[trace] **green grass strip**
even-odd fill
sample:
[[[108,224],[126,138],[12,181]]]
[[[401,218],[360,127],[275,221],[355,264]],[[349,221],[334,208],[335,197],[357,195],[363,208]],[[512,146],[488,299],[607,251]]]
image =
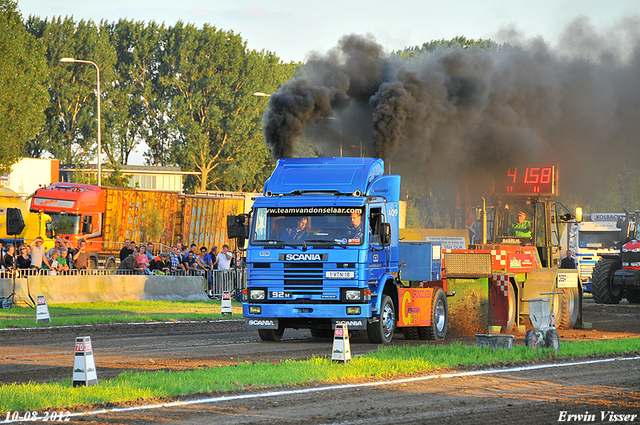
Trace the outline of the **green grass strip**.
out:
[[[287,385],[354,382],[366,379],[382,379],[404,374],[431,372],[437,369],[508,362],[537,361],[549,360],[561,356],[573,356],[640,352],[640,338],[603,341],[561,342],[559,354],[549,349],[532,350],[524,346],[517,346],[510,350],[493,350],[457,343],[446,345],[427,344],[420,346],[404,346],[382,347],[376,352],[357,358],[346,364],[334,363],[329,359],[316,357],[305,361],[287,361],[280,363],[240,363],[236,365],[176,372],[126,372],[114,379],[100,381],[98,386],[73,388],[70,379],[62,382],[43,384],[36,383],[4,385],[0,386],[0,412],[9,411],[46,410],[165,397],[183,396],[191,394],[272,388]]]
[[[48,305],[52,323],[36,323],[36,310],[30,307],[14,306],[10,309],[0,309],[0,328],[44,326],[57,326],[108,323],[128,323],[135,322],[209,320],[225,317],[220,314],[221,301],[211,300],[213,301],[124,301],[112,303],[106,302],[59,304],[52,304]],[[232,308],[235,315],[242,316],[242,303],[232,302]]]

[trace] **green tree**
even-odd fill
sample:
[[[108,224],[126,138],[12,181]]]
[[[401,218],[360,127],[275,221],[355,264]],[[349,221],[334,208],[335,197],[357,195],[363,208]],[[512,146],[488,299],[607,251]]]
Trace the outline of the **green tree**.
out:
[[[0,172],[10,172],[11,166],[25,155],[28,141],[37,134],[44,121],[44,111],[48,99],[45,83],[47,70],[42,45],[30,34],[25,30],[16,2],[9,0],[0,0],[0,141]]]
[[[116,55],[107,33],[91,21],[80,21],[76,24],[72,18],[55,18],[50,22],[31,16],[26,23],[27,30],[43,42],[46,49],[45,55],[49,70],[48,82],[50,101],[45,113],[46,117],[45,125],[30,148],[32,154],[46,150],[63,163],[72,164],[86,164],[97,157],[97,121],[96,70],[91,64],[60,63],[60,58],[67,57],[95,62],[100,67],[102,114],[102,144],[109,147],[112,139],[112,132],[103,130],[112,128],[113,122],[117,119],[110,94],[113,83],[113,68],[116,61]]]
[[[295,64],[283,65],[274,54],[247,50],[246,44],[239,35],[206,25],[201,29],[179,22],[169,30],[161,70],[163,89],[171,98],[173,125],[179,136],[171,146],[171,162],[182,165],[183,169],[194,170],[200,173],[194,185],[199,189],[238,190],[256,189],[271,164],[260,133],[260,119],[266,105],[251,95],[257,91],[271,91],[289,78],[295,69]]]
[[[405,59],[413,59],[422,55],[431,53],[453,47],[460,47],[463,49],[467,49],[474,46],[489,51],[497,51],[508,46],[509,45],[501,45],[490,40],[478,39],[479,40],[469,39],[461,35],[450,40],[433,40],[427,43],[423,43],[422,46],[413,46],[391,53]]]
[[[168,124],[166,118],[170,104],[169,99],[160,92],[161,88],[158,81],[159,76],[158,71],[166,29],[163,25],[159,25],[154,22],[149,23],[128,21],[120,19],[117,23],[108,25],[104,30],[109,31],[112,44],[117,54],[113,87],[110,93],[114,106],[115,119],[111,131],[113,135],[112,143],[104,150],[110,161],[115,164],[126,164],[132,151],[143,141],[156,148],[154,152],[159,153],[157,163],[167,152],[167,130]],[[162,149],[157,149],[158,144]]]

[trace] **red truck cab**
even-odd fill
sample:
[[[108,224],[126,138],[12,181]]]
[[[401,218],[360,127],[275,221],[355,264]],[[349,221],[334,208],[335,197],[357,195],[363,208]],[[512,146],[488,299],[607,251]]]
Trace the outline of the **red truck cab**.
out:
[[[93,185],[58,182],[37,190],[31,200],[31,211],[43,211],[51,216],[56,233],[59,237],[70,240],[75,247],[79,239],[87,240],[87,251],[98,253],[102,248],[102,215],[105,210],[105,192],[103,188]]]

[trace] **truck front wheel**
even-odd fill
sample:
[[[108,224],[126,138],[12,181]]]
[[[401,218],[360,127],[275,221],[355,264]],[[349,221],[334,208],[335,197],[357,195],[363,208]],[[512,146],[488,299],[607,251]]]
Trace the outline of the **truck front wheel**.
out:
[[[391,341],[394,333],[396,322],[395,310],[392,299],[387,295],[383,295],[379,313],[378,312],[377,322],[369,323],[367,329],[368,338],[371,343],[376,343],[389,344]]]
[[[611,283],[613,273],[621,268],[621,262],[615,259],[605,258],[598,261],[594,267],[591,282],[591,288],[594,301],[601,304],[618,304],[622,296],[622,289],[612,287]]]

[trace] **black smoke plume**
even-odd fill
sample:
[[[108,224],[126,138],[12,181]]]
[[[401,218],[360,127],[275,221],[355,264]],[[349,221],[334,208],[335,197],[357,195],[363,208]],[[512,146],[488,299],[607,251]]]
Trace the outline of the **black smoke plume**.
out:
[[[386,52],[372,37],[349,35],[342,38],[336,47],[325,55],[311,54],[302,77],[284,84],[270,99],[263,121],[265,139],[275,158],[295,156],[294,142],[301,137],[312,143],[323,156],[338,156],[341,149],[345,156],[373,156],[383,158],[391,171],[416,180],[429,181],[437,180],[477,181],[504,167],[516,164],[559,164],[566,194],[593,198],[598,190],[607,190],[607,185],[615,184],[637,166],[640,148],[640,20],[628,18],[619,23],[615,30],[603,35],[597,33],[585,19],[577,19],[566,28],[558,47],[553,48],[542,39],[520,40],[517,33],[505,33],[501,36],[508,42],[489,49],[455,47],[435,51],[407,61]]]

